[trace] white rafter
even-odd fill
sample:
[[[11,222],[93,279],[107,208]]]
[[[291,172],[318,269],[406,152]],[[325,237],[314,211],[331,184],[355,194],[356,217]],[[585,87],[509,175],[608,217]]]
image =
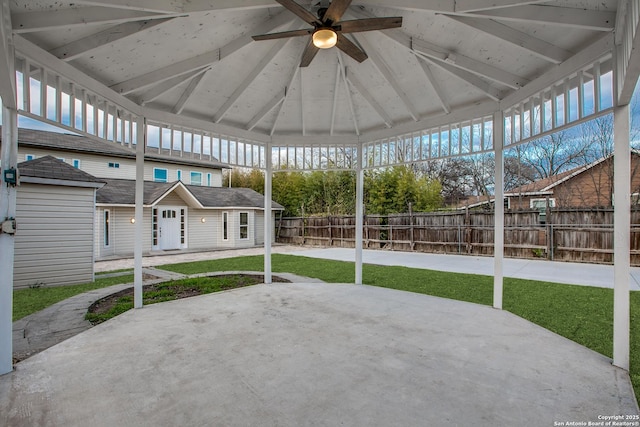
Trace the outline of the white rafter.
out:
[[[224,117],[228,111],[253,82],[264,69],[282,49],[290,39],[282,39],[275,41],[271,49],[267,53],[245,78],[235,90],[214,116],[213,121],[218,124]]]
[[[275,95],[273,99],[262,108],[249,122],[246,126],[246,130],[251,131],[263,119],[277,106],[281,104],[284,100],[286,96],[286,91],[284,90]]]
[[[300,67],[300,106],[301,124],[302,136],[306,136],[306,131],[305,110],[305,83],[304,79],[305,71],[306,67]]]
[[[86,55],[98,48],[105,45],[149,29],[175,18],[165,18],[163,19],[158,19],[135,22],[129,22],[115,26],[67,44],[49,51],[52,54],[62,60],[69,61],[83,55]]]
[[[352,97],[348,82],[346,76],[346,68],[344,64],[342,53],[338,50],[337,53],[340,70],[340,76],[343,82],[353,122],[356,135],[360,136],[361,135],[355,112],[355,108]]]
[[[365,85],[361,83],[359,79],[352,73],[348,73],[348,69],[345,69],[346,78],[361,95],[377,113],[383,120],[388,128],[392,128],[394,125],[393,121],[389,115],[384,109],[381,104],[376,101],[375,99],[367,89]]]
[[[205,67],[183,74],[177,76],[156,85],[145,92],[137,96],[131,96],[131,98],[141,105],[143,105],[152,102],[167,92],[188,80],[189,80],[209,70],[209,67]]]
[[[204,77],[210,69],[207,69],[205,72],[201,73],[196,76],[192,78],[189,84],[174,107],[173,112],[175,114],[179,114],[182,112],[188,101],[193,94]]]
[[[475,74],[514,89],[520,88],[528,83],[528,79],[458,53],[454,53],[447,49],[432,43],[412,37],[400,29],[392,29],[379,32],[390,38],[408,50],[442,61],[448,60],[453,65],[461,69]],[[350,9],[351,14],[359,18],[371,18],[376,16],[367,11]]]
[[[433,89],[444,112],[448,114],[451,112],[450,106],[446,99],[446,97],[435,78],[427,62],[418,55],[415,55],[429,83]]]
[[[137,21],[169,18],[182,15],[176,14],[170,15],[135,11],[112,9],[100,7],[86,7],[78,8],[74,7],[62,10],[23,12],[13,14],[12,18],[13,32],[18,33],[37,32],[47,30],[102,24],[118,24]]]
[[[473,73],[454,66],[446,62],[423,55],[419,51],[417,54],[421,55],[424,59],[466,82],[482,92],[488,97],[494,101],[498,101],[504,97],[504,93]]]
[[[336,113],[338,103],[338,99],[340,79],[340,73],[341,75],[340,69],[341,67],[338,61],[334,85],[333,98],[333,102],[332,106],[330,126],[329,133],[332,137],[334,134],[334,132]]]
[[[550,0],[531,0],[527,1],[517,0],[457,0],[455,3],[455,10],[460,13],[465,12],[471,12],[496,9],[510,7],[533,4],[538,4],[547,2]]]
[[[233,54],[253,41],[250,35],[266,33],[291,21],[292,17],[290,13],[281,12],[252,30],[245,33],[219,49],[213,50],[182,61],[180,61],[111,86],[112,89],[121,94],[127,94],[139,89],[164,81],[178,75],[186,73],[199,68],[212,65]]]
[[[361,34],[356,38],[363,47],[365,51],[374,65],[393,89],[402,101],[414,121],[420,121],[420,115],[416,108],[413,104],[396,79],[395,79],[394,74],[384,59],[379,54],[373,45],[364,34]]]
[[[502,20],[534,22],[579,28],[600,31],[611,31],[614,27],[616,16],[615,12],[589,10],[566,7],[539,5],[527,5],[479,12],[471,14],[469,16],[491,18]]]
[[[301,68],[296,66],[294,66],[290,75],[287,80],[288,84],[285,87],[285,96],[282,102],[277,107],[277,112],[270,132],[270,136],[274,135],[281,112],[284,105],[290,93],[288,89],[292,86],[295,79],[298,73]]]
[[[519,31],[508,26],[490,19],[483,19],[473,18],[466,16],[444,15],[451,19],[512,44],[553,63],[558,64],[564,61],[570,57],[572,53],[552,44],[526,33]]]
[[[161,13],[186,13],[230,9],[249,9],[271,7],[279,6],[275,0],[217,0],[215,3],[209,0],[191,0],[187,1],[165,0],[111,0],[107,1],[93,0],[78,0],[74,3],[141,11],[151,11]]]

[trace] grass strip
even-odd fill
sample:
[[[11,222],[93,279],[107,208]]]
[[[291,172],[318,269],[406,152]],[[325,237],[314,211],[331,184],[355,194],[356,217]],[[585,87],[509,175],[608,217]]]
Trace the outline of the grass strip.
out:
[[[118,284],[133,282],[133,274],[123,276],[100,278],[91,283],[63,286],[39,287],[28,288],[15,290],[13,293],[13,321],[18,320],[28,315],[36,312],[56,303],[71,297],[85,292]]]
[[[248,286],[260,283],[264,280],[253,276],[233,275],[214,277],[205,277],[174,280],[153,285],[148,285],[143,288],[143,306],[177,299],[188,296],[200,295]],[[108,303],[103,302],[111,297],[104,298],[96,302],[85,316],[86,320],[90,321],[94,325],[108,320],[133,308],[134,304],[133,290],[128,290]],[[102,304],[105,309],[99,309]]]

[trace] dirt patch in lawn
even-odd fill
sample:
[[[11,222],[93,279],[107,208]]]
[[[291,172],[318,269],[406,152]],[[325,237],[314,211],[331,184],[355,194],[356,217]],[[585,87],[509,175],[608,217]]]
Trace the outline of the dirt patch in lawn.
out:
[[[264,275],[235,274],[233,275],[221,275],[197,278],[177,280],[143,286],[143,304],[147,305],[155,303],[185,298],[264,283]],[[95,301],[88,309],[86,318],[95,325],[127,310],[133,306],[134,288],[129,288]],[[271,280],[275,283],[290,283],[290,281],[273,275]]]

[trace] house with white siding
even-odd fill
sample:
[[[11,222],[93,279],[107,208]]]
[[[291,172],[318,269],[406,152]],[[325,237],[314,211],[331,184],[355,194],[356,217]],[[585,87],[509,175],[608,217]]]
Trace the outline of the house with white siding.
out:
[[[18,189],[18,203],[16,243],[15,286],[51,285],[89,282],[93,280],[93,262],[97,260],[132,256],[134,249],[135,174],[135,147],[106,142],[81,136],[25,129],[20,129],[18,134],[20,185]],[[250,189],[222,187],[222,170],[229,168],[215,159],[202,159],[198,156],[169,157],[161,153],[145,153],[145,160],[143,252],[149,254],[167,251],[206,250],[250,247],[264,244],[264,196]],[[272,228],[278,211],[284,207],[273,202]]]

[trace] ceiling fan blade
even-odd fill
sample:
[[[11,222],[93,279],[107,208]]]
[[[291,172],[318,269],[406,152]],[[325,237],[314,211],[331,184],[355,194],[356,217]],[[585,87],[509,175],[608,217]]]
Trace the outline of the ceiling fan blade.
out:
[[[402,26],[403,18],[401,17],[385,17],[381,18],[372,18],[352,20],[342,21],[334,27],[339,27],[340,31],[344,33],[362,32],[366,31],[381,30],[393,28],[398,28]]]
[[[355,60],[360,63],[368,58],[367,54],[352,42],[344,36],[338,33],[338,40],[336,46],[344,52]]]
[[[311,39],[310,40],[303,53],[300,64],[300,67],[305,67],[309,66],[312,61],[315,57],[320,49],[316,47],[313,43]]]
[[[322,23],[317,17],[294,1],[292,0],[276,0],[277,2],[290,11],[308,23],[315,26],[322,26]]]
[[[257,41],[279,39],[291,37],[305,36],[313,33],[315,29],[302,29],[300,30],[296,30],[267,34],[252,36],[253,40]]]
[[[350,5],[353,0],[333,0],[325,13],[322,20],[326,23],[332,24],[337,23]]]

